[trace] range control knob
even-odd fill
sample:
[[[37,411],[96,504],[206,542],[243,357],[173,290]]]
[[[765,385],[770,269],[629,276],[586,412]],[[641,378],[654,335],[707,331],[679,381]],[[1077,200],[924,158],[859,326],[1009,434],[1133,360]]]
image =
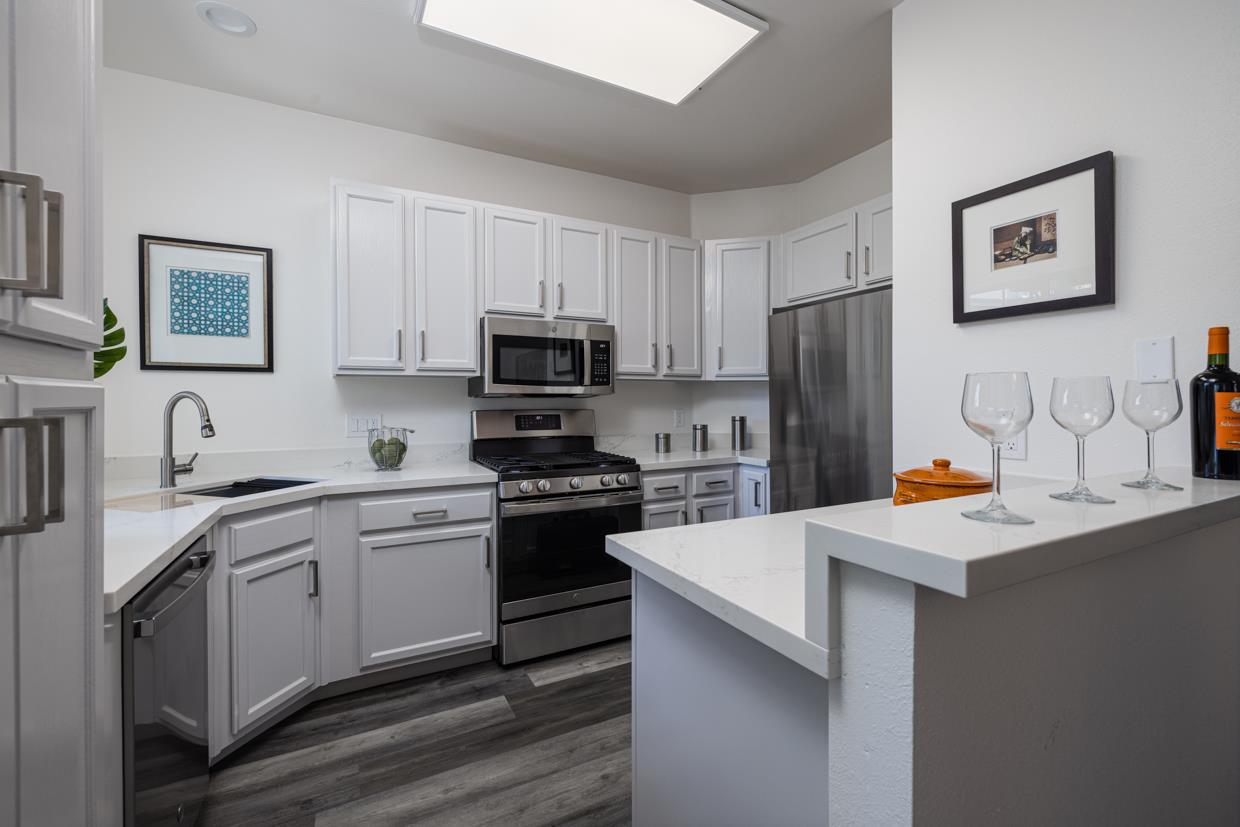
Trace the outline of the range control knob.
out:
[[[539,492],[548,492],[551,488],[551,484],[547,480],[543,479],[537,482],[537,488]]]
[[[580,489],[583,485],[583,481],[581,477],[572,477],[569,482],[571,488],[576,489]]]
[[[610,487],[613,482],[611,475],[603,475],[599,481],[601,486],[606,487]]]
[[[618,474],[615,479],[616,484],[623,486],[628,485],[629,481],[627,474]]]
[[[533,485],[530,481],[526,480],[519,483],[518,488],[519,492],[523,494],[530,494],[533,490]]]

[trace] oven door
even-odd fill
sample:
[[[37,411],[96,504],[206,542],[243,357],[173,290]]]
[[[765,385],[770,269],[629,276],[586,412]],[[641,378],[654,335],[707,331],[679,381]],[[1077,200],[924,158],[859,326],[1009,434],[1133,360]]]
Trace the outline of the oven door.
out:
[[[526,502],[503,503],[500,507],[499,581],[502,622],[628,597],[631,591],[630,567],[605,552],[605,542],[607,535],[641,530],[641,492],[625,492]]]
[[[608,325],[509,319],[486,317],[481,321],[481,375],[470,379],[470,396],[592,396],[612,392],[611,363],[611,347],[614,329]]]

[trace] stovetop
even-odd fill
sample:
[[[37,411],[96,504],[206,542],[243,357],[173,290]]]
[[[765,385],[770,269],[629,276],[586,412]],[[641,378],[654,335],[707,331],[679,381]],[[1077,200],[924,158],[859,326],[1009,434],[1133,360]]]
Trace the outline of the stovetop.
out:
[[[474,461],[502,474],[521,472],[587,472],[621,466],[635,466],[637,461],[633,458],[601,451],[582,451],[580,452],[555,452],[492,456],[476,456]]]

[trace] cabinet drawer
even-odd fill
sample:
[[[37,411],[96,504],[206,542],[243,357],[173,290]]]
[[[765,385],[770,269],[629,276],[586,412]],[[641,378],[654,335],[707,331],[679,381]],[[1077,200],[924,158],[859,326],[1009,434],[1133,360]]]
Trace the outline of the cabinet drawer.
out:
[[[491,519],[493,496],[492,490],[452,493],[435,493],[379,500],[364,500],[359,503],[359,528],[362,532],[419,526],[430,526],[455,522]]]
[[[687,493],[686,476],[683,472],[678,474],[642,475],[642,482],[643,499],[647,501],[684,497]]]
[[[315,534],[315,505],[302,505],[290,509],[257,511],[251,516],[232,519],[225,528],[230,563],[234,564],[273,551],[312,540]]]
[[[733,490],[733,468],[725,468],[698,472],[694,472],[692,476],[692,495],[697,496],[728,493]]]

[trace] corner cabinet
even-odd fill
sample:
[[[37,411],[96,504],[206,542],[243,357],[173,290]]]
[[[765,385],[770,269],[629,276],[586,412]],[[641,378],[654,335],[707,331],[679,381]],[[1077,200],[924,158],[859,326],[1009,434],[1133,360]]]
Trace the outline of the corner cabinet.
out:
[[[769,281],[772,251],[772,237],[706,242],[706,294],[704,308],[709,346],[707,350],[707,379],[759,379],[767,377],[767,321],[769,305]]]
[[[335,365],[337,369],[358,369],[370,371],[401,371],[405,368],[403,334],[405,325],[406,257],[405,197],[401,190],[367,185],[338,183],[333,185],[332,216],[333,261],[335,280]]]
[[[894,274],[893,257],[893,215],[892,196],[888,194],[858,206],[858,219],[861,272],[863,284],[872,284],[891,280]]]
[[[856,283],[855,253],[856,249],[856,211],[847,210],[786,234],[782,238],[784,302],[792,303],[815,298],[853,287]]]

